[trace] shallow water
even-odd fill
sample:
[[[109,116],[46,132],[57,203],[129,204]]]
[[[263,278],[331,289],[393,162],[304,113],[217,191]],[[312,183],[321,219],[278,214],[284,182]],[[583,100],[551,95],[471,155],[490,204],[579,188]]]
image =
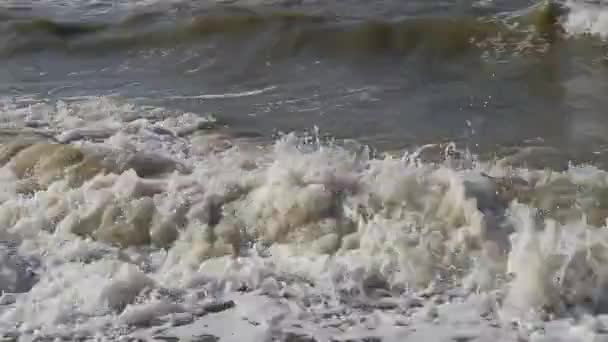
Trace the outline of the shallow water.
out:
[[[462,1],[235,1],[60,1],[2,1],[0,9],[0,336],[8,340],[62,339],[115,341],[123,338],[240,341],[335,341],[380,339],[384,341],[521,341],[602,341],[608,339],[607,254],[608,182],[604,115],[608,13],[603,2],[536,3],[513,1],[476,2]]]
[[[527,140],[542,139],[545,144],[585,155],[602,149],[605,143],[602,136],[605,77],[605,49],[600,39],[581,37],[583,31],[602,34],[601,4],[599,14],[577,3],[552,10],[542,4],[519,2],[421,2],[375,1],[371,4],[356,1],[232,2],[228,4],[205,1],[189,2],[75,2],[54,1],[6,8],[0,34],[2,92],[13,96],[26,95],[52,100],[85,96],[116,95],[142,103],[204,114],[211,112],[236,129],[240,128],[266,136],[276,131],[308,130],[315,124],[334,137],[355,139],[387,149],[444,141],[465,141],[473,148],[493,150],[499,145],[517,145]],[[253,91],[256,96],[229,97],[207,96],[225,94],[249,94]],[[562,33],[564,26],[551,24],[562,20],[575,37]]]

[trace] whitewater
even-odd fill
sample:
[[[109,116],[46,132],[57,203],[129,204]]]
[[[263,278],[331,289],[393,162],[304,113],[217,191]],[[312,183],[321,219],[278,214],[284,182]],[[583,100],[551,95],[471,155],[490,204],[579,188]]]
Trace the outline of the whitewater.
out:
[[[300,137],[290,134],[267,146],[207,130],[185,137],[179,130],[204,123],[213,128],[214,119],[140,108],[107,98],[15,108],[8,105],[2,110],[13,126],[43,117],[60,136],[47,138],[33,129],[31,137],[6,142],[3,147],[1,223],[2,227],[2,331],[21,340],[44,338],[115,340],[126,335],[147,338],[163,334],[180,338],[209,334],[224,340],[264,341],[291,336],[319,340],[355,338],[461,340],[499,338],[507,340],[519,338],[573,340],[602,336],[606,279],[605,256],[608,173],[591,166],[574,166],[563,172],[540,171],[508,166],[516,157],[485,164],[449,146],[429,146],[409,154],[375,156],[363,146],[320,141],[316,135]],[[68,136],[102,136],[99,142],[59,143]],[[438,155],[442,162],[424,162]]]
[[[220,115],[140,103],[141,97],[117,94],[63,95],[64,87],[53,85],[53,90],[40,94],[1,94],[0,103],[0,341],[300,341],[608,341],[608,173],[601,166],[564,159],[559,148],[532,144],[481,157],[466,140],[414,144],[407,148],[379,149],[356,138],[336,138],[311,122],[308,131],[279,132],[272,137],[232,130]],[[565,2],[566,13],[559,23],[568,36],[602,42],[608,37],[608,9],[601,3]],[[248,101],[280,91],[285,85],[273,85],[166,96],[170,100],[200,101],[200,107],[211,101]]]

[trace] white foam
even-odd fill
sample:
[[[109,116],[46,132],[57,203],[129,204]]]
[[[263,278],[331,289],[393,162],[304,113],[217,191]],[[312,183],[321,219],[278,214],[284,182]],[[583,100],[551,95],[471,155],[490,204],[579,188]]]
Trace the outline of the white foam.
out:
[[[567,32],[574,35],[587,34],[596,35],[602,38],[608,38],[608,9],[605,4],[599,3],[593,3],[575,0],[568,0],[565,4],[568,9],[568,13],[562,23]]]
[[[607,206],[603,195],[608,183],[606,172],[589,166],[551,173],[452,159],[435,165],[418,162],[414,153],[403,159],[370,158],[368,154],[289,135],[268,146],[253,146],[225,136],[222,140],[230,142],[211,149],[209,135],[194,132],[180,137],[151,127],[177,131],[180,125],[202,117],[186,113],[173,118],[166,110],[141,108],[104,98],[46,105],[36,116],[58,132],[94,126],[113,130],[110,136],[94,141],[72,143],[86,155],[98,155],[121,167],[73,185],[58,176],[32,194],[22,194],[14,184],[21,181],[6,165],[0,178],[0,237],[15,246],[8,252],[0,248],[0,290],[14,293],[0,301],[0,329],[28,336],[103,335],[110,340],[120,335],[149,333],[145,325],[168,328],[167,333],[183,336],[212,331],[226,340],[281,338],[302,332],[320,339],[336,336],[347,338],[377,336],[393,341],[439,338],[517,339],[519,335],[541,339],[539,326],[555,327],[542,335],[564,339],[598,335],[601,316],[595,316],[597,324],[580,325],[566,320],[569,315],[582,310],[605,311],[608,274],[605,261],[608,236],[603,229],[590,226]],[[138,165],[159,165],[168,155],[189,167],[148,178],[137,173]],[[18,127],[31,111],[5,107]],[[180,320],[187,321],[182,328],[169,327]],[[521,322],[515,331],[509,324],[510,320]],[[134,158],[142,152],[155,157]],[[539,219],[539,208],[549,213]],[[233,299],[235,308],[223,303]]]
[[[194,95],[190,96],[173,96],[168,98],[173,99],[199,99],[203,100],[218,99],[228,99],[244,97],[257,95],[269,92],[276,89],[276,86],[270,86],[264,88],[234,93],[207,94]]]

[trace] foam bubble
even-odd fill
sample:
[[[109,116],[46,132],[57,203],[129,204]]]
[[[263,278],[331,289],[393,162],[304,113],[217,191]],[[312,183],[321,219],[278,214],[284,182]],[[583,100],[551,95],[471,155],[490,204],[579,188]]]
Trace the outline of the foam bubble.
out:
[[[568,33],[577,35],[582,34],[589,34],[598,36],[605,39],[608,35],[608,12],[604,5],[600,4],[570,0],[565,3],[569,11],[562,24]]]
[[[409,319],[422,329],[435,320],[445,319],[446,336],[459,336],[457,317],[469,310],[481,336],[489,336],[486,318],[538,322],[552,317],[552,324],[572,327],[576,336],[586,335],[592,328],[569,325],[563,319],[578,312],[603,313],[606,309],[606,228],[608,176],[604,171],[591,167],[571,167],[562,171],[535,170],[495,163],[466,159],[466,154],[442,153],[435,163],[423,162],[412,153],[398,160],[389,156],[372,158],[366,149],[351,150],[290,134],[260,147],[226,136],[230,143],[219,148],[186,149],[190,145],[207,143],[205,132],[179,137],[149,128],[163,120],[154,114],[128,129],[122,128],[101,142],[16,142],[4,145],[0,184],[0,237],[13,245],[10,253],[0,249],[0,290],[17,293],[0,308],[2,326],[26,337],[36,331],[52,335],[62,330],[94,335],[127,334],[146,325],[169,324],[173,315],[200,315],[211,302],[249,291],[272,299],[289,298],[290,306],[264,325],[286,328],[290,319],[304,326],[317,319],[327,323],[336,315],[348,322],[373,309],[383,311],[370,325],[392,337],[391,320]],[[522,334],[535,335],[536,330],[522,326]],[[212,310],[233,310],[218,304]],[[269,327],[263,334],[280,334]],[[166,157],[179,150],[178,158]],[[109,119],[92,112],[91,117]],[[108,99],[105,106],[117,105]]]

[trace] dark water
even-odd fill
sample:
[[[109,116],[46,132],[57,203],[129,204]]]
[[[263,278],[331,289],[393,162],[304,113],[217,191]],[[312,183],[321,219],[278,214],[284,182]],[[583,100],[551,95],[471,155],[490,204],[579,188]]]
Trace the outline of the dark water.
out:
[[[187,1],[176,2],[58,1],[0,2],[0,96],[32,95],[40,99],[68,99],[83,96],[117,95],[134,102],[163,106],[202,114],[213,113],[233,130],[270,137],[277,131],[306,130],[318,125],[323,132],[339,138],[352,138],[387,150],[434,142],[457,141],[480,153],[498,153],[503,147],[530,144],[556,147],[565,160],[605,164],[603,153],[607,140],[608,66],[605,62],[606,47],[598,37],[568,36],[559,22],[570,12],[566,5],[516,1],[475,2],[458,0],[385,1],[339,0],[328,1],[236,2]]]

